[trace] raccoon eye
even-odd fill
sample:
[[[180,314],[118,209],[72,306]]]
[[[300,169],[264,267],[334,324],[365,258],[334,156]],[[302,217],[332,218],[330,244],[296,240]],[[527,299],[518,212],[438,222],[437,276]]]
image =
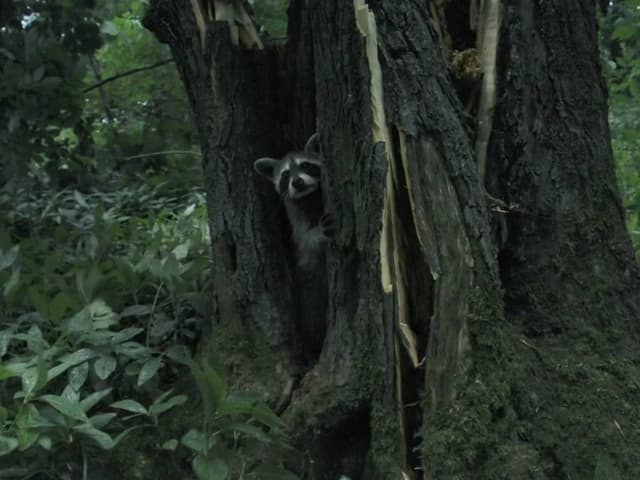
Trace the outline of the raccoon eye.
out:
[[[281,180],[288,180],[290,176],[290,172],[288,170],[283,172],[282,172],[281,176]]]
[[[319,178],[321,175],[321,168],[319,165],[309,162],[302,162],[300,165],[300,170],[306,174],[314,178]]]

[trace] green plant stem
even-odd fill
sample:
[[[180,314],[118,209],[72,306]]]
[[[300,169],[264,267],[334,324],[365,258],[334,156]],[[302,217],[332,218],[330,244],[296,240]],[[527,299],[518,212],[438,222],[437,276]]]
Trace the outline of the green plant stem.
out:
[[[153,322],[155,312],[160,293],[164,285],[164,281],[162,281],[157,288],[154,298],[150,315],[150,320],[149,324],[147,328],[146,337],[146,347],[149,347],[150,341],[150,334]]]
[[[83,444],[81,450],[82,450],[83,464],[83,480],[87,480],[88,478],[88,464],[86,452],[86,448]]]

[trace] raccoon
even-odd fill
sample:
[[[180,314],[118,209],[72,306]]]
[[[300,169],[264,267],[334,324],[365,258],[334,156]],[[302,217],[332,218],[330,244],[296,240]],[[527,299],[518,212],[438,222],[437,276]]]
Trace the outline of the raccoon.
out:
[[[303,345],[305,357],[309,359],[319,353],[322,347],[326,325],[327,285],[326,262],[326,245],[334,235],[336,227],[333,215],[324,212],[321,183],[324,161],[320,149],[319,136],[316,132],[308,140],[302,152],[290,152],[281,159],[261,158],[254,162],[254,168],[261,175],[271,181],[284,204],[292,231],[293,243],[295,247],[295,296],[297,305],[298,325]]]

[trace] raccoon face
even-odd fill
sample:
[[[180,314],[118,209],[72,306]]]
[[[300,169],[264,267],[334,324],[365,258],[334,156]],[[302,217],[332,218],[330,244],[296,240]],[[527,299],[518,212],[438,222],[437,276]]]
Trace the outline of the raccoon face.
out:
[[[279,195],[286,199],[296,200],[311,194],[319,188],[322,173],[323,161],[319,151],[318,133],[316,133],[308,140],[303,152],[290,152],[281,159],[265,158],[258,159],[254,163],[254,167],[257,172],[271,181]]]

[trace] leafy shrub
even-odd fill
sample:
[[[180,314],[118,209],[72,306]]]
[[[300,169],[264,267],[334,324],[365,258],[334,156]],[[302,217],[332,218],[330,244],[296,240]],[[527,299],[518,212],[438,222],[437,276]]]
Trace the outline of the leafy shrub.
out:
[[[0,387],[1,408],[0,454],[9,456],[11,467],[2,471],[3,475],[23,476],[46,470],[54,479],[58,468],[70,462],[88,469],[87,448],[112,449],[133,428],[158,425],[158,416],[188,399],[161,389],[186,361],[184,343],[190,343],[206,310],[205,293],[209,266],[208,234],[203,196],[196,191],[173,196],[154,188],[143,186],[110,194],[98,193],[83,195],[76,191],[47,192],[39,196],[24,192],[16,208],[10,208],[15,198],[4,196],[1,203],[9,222],[0,229],[0,283],[4,300],[2,305],[3,327],[0,331]],[[162,212],[157,217],[148,214],[154,207]]]
[[[178,439],[168,439],[160,447],[165,450],[185,449],[193,453],[193,470],[200,479],[252,478],[295,479],[278,462],[286,450],[279,418],[255,396],[228,392],[222,376],[208,362],[195,363],[187,354],[206,315],[210,262],[210,243],[204,196],[198,189],[187,191],[143,184],[134,188],[125,186],[112,193],[98,192],[83,194],[75,190],[49,191],[37,195],[22,189],[18,197],[0,194],[0,208],[8,222],[0,228],[0,288],[2,293],[0,349],[0,477],[23,478],[45,472],[49,478],[63,478],[70,470],[88,476],[99,457],[96,452],[114,449],[133,429],[148,428],[163,429],[162,414],[189,400],[170,386],[190,371],[202,397],[203,423]]]
[[[190,359],[189,364],[192,374],[196,381],[203,405],[203,417],[201,429],[191,429],[182,437],[181,443],[196,453],[192,463],[194,472],[200,480],[206,480],[234,478],[251,479],[294,480],[298,478],[283,467],[279,460],[289,449],[282,431],[282,423],[279,417],[255,395],[234,393],[228,393],[225,380],[205,358],[199,364]]]

